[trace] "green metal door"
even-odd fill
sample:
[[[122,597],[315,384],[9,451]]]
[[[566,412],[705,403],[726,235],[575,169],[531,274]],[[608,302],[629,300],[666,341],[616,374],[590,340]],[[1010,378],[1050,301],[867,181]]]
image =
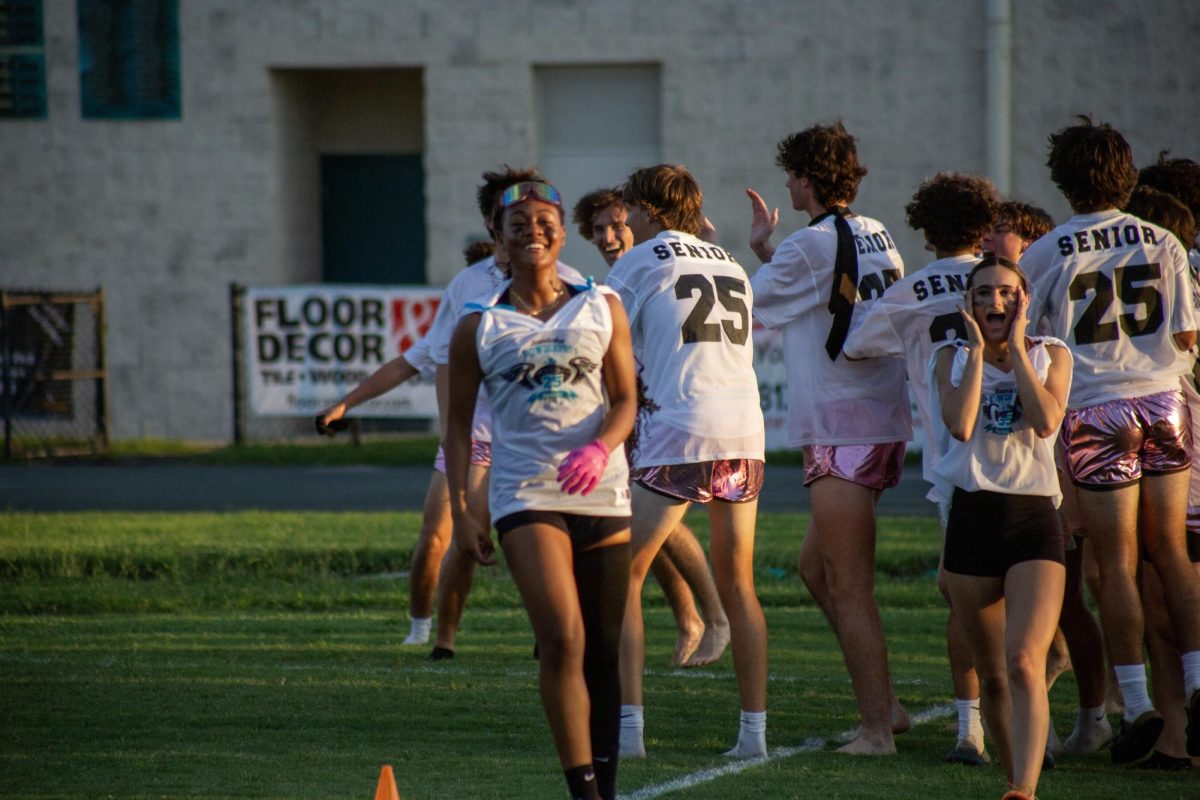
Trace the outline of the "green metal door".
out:
[[[423,173],[422,155],[324,155],[320,157],[323,281],[336,283],[425,284],[426,235],[424,218]]]

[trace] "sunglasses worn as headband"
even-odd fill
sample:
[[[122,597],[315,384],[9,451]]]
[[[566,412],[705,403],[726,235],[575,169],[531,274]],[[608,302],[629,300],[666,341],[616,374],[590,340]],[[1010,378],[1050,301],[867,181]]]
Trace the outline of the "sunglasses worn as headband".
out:
[[[499,208],[509,207],[530,198],[546,202],[557,206],[562,207],[562,198],[557,189],[548,183],[529,181],[519,183],[509,187],[502,194],[498,204]]]

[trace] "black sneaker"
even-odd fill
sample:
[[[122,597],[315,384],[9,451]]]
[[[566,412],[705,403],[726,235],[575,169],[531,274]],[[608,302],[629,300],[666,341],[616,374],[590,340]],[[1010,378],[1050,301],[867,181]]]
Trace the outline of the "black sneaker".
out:
[[[1137,765],[1138,769],[1165,771],[1190,771],[1192,767],[1191,760],[1185,757],[1176,757],[1154,750],[1149,758]]]
[[[435,646],[428,657],[428,660],[435,661],[450,659],[454,659],[454,651],[450,649],[438,646]]]
[[[1193,691],[1187,707],[1186,750],[1189,756],[1200,756],[1200,688]]]
[[[947,753],[943,758],[944,763],[958,764],[970,767],[978,767],[989,763],[990,759],[985,750],[976,749],[975,745],[968,739],[960,739],[953,750]]]
[[[1164,727],[1164,722],[1160,713],[1152,709],[1139,716],[1133,723],[1129,723],[1122,718],[1119,729],[1110,746],[1110,753],[1113,764],[1135,764],[1147,758],[1152,752],[1155,744]]]

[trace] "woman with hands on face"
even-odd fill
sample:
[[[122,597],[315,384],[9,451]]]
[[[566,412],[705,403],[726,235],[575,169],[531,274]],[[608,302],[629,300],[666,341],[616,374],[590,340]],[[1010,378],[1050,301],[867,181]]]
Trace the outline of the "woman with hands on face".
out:
[[[949,439],[947,454],[933,469],[943,498],[950,498],[945,545],[945,566],[952,603],[960,617],[981,682],[982,711],[1010,784],[1005,800],[1034,797],[1050,721],[1044,678],[1046,654],[1060,615],[1065,579],[1063,536],[1056,508],[1061,500],[1052,447],[1063,416],[1071,380],[1072,358],[1064,343],[1049,337],[1028,337],[1026,313],[1029,303],[1026,280],[1016,263],[990,255],[974,267],[967,280],[966,308],[960,309],[970,339],[940,346],[931,359],[933,401]]]
[[[557,275],[556,264],[564,239],[562,200],[555,187],[539,180],[512,185],[502,196],[495,217],[500,246],[510,259],[511,279],[461,319],[451,342],[449,409],[445,447],[456,545],[484,564],[496,563],[491,533],[468,513],[466,497],[471,422],[479,386],[484,386],[493,413],[493,466],[489,490],[491,519],[534,631],[539,651],[539,691],[572,798],[615,798],[620,699],[619,644],[630,566],[630,496],[623,444],[634,426],[636,388],[628,322],[619,298],[603,286],[569,286]]]

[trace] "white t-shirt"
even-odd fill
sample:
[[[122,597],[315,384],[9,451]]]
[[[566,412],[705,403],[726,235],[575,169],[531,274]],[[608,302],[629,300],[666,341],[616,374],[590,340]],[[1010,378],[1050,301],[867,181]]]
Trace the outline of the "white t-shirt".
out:
[[[1014,374],[984,363],[979,411],[971,437],[965,443],[950,436],[940,413],[941,405],[935,373],[938,352],[947,347],[956,348],[951,370],[951,384],[960,385],[967,361],[968,349],[962,341],[945,343],[935,350],[927,367],[932,407],[939,410],[935,417],[939,437],[944,443],[944,453],[933,469],[940,503],[949,504],[955,487],[971,492],[979,490],[1010,494],[1051,497],[1056,507],[1062,500],[1054,456],[1054,436],[1041,438],[1028,424],[1024,417]],[[1051,364],[1050,346],[1060,346],[1068,359],[1072,356],[1061,341],[1047,337],[1031,337],[1027,353],[1035,373],[1043,383]]]
[[[755,297],[754,316],[768,328],[783,328],[788,391],[789,445],[796,448],[811,445],[843,445],[905,442],[911,437],[911,419],[905,384],[904,364],[893,358],[877,358],[850,362],[842,355],[831,361],[825,348],[833,317],[827,308],[831,293],[838,237],[833,216],[819,222],[796,231],[779,245],[770,262],[760,267],[752,281]],[[859,286],[854,318],[867,313],[889,285],[903,278],[903,262],[883,224],[862,216],[846,217],[855,238],[858,254]]]
[[[843,348],[844,355],[856,359],[890,357],[903,358],[921,419],[925,441],[922,450],[923,477],[932,483],[934,463],[940,455],[932,425],[927,367],[934,348],[948,340],[967,339],[967,329],[958,309],[963,306],[967,275],[978,259],[969,254],[937,260],[888,287],[882,296],[862,315],[856,313],[852,328]]]
[[[428,333],[401,353],[407,363],[419,372],[421,377],[426,380],[433,380],[436,370],[436,365],[432,358]]]
[[[596,516],[626,516],[630,514],[629,476],[623,445],[613,449],[599,485],[586,496],[562,492],[556,470],[571,450],[596,440],[609,405],[602,378],[602,365],[612,334],[611,312],[604,295],[610,291],[602,287],[587,288],[572,297],[546,322],[518,312],[510,306],[494,304],[507,286],[506,282],[487,302],[477,330],[477,348],[484,377],[483,387],[491,402],[494,429],[489,494],[492,522],[520,510],[557,511]]]
[[[1067,343],[1074,357],[1074,376],[1068,407],[1079,408],[1119,399],[1133,398],[1179,388],[1179,376],[1192,369],[1187,356],[1174,345],[1172,334],[1196,329],[1196,314],[1191,301],[1186,253],[1175,237],[1166,230],[1116,209],[1075,216],[1028,247],[1020,262],[1031,284],[1032,294],[1029,318],[1035,325]]]
[[[429,340],[429,354],[435,365],[447,365],[449,361],[450,342],[454,331],[469,302],[486,300],[495,294],[498,287],[507,281],[506,273],[496,264],[494,257],[488,257],[465,268],[451,280],[442,296],[433,324],[424,338]],[[487,399],[481,391],[477,403],[472,429],[472,441],[490,442],[492,438],[491,414]],[[585,282],[581,275],[571,267],[558,262],[558,274],[565,282],[579,285]]]
[[[685,233],[667,230],[629,250],[613,267],[605,283],[618,293],[628,313],[639,374],[639,413],[632,456],[635,468],[726,459],[764,459],[764,427],[753,360],[752,320],[753,294],[744,271],[728,251]]]

